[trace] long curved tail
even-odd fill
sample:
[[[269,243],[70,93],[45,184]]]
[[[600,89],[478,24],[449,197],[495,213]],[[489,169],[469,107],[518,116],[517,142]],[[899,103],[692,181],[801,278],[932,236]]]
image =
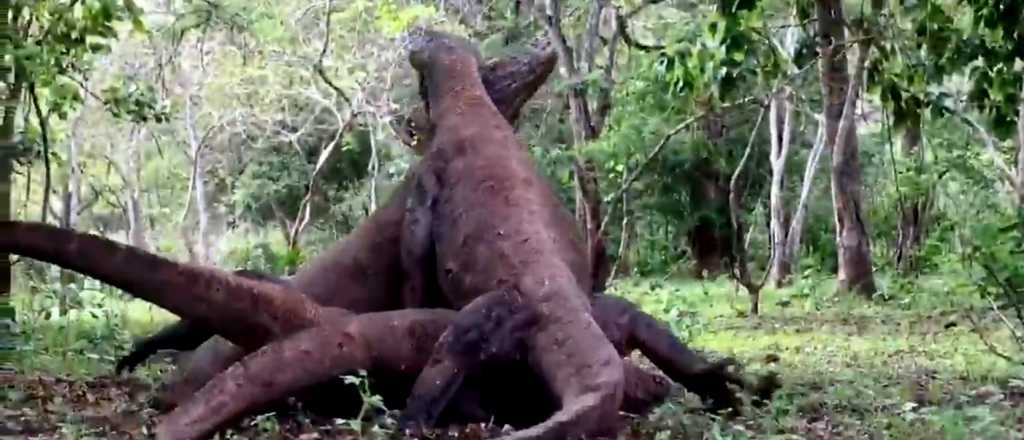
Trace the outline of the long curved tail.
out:
[[[0,253],[10,253],[53,264],[94,278],[161,307],[185,319],[194,320],[239,345],[247,347],[259,347],[274,337],[310,326],[318,319],[319,307],[304,295],[289,292],[287,287],[240,277],[223,270],[176,262],[160,256],[98,236],[34,222],[9,222],[0,222]]]

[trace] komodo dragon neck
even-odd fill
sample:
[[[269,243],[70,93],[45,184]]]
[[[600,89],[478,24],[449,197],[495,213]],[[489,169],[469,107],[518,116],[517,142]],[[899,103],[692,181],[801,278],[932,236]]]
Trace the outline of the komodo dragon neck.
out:
[[[485,116],[490,120],[505,120],[488,95],[479,74],[476,58],[470,53],[463,53],[456,49],[452,48],[439,55],[439,62],[432,63],[429,71],[424,79],[427,83],[427,98],[430,120],[433,125],[438,128],[466,123],[465,117],[470,114],[475,118]]]

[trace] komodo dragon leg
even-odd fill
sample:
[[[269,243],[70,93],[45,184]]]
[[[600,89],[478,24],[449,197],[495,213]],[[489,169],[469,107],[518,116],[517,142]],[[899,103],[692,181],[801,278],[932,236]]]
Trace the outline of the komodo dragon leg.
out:
[[[163,418],[157,429],[157,439],[196,439],[209,437],[220,427],[253,409],[259,408],[309,386],[358,370],[401,372],[415,376],[425,363],[442,332],[455,320],[457,312],[446,309],[405,309],[394,311],[345,316],[270,343],[239,361],[207,383],[200,391]],[[518,353],[523,330],[534,324],[534,318],[516,297],[495,292],[483,296],[458,314],[456,326],[472,329],[456,343],[466,344],[457,351],[461,353],[478,353],[483,356],[462,359],[461,365],[472,369],[478,363],[505,358],[510,353]]]
[[[592,302],[594,318],[605,331],[613,345],[624,356],[637,349],[671,379],[700,397],[713,412],[731,408],[738,412],[741,406],[741,401],[729,385],[743,389],[747,387],[745,379],[727,369],[736,362],[728,359],[712,363],[683,344],[667,326],[652,316],[640,310],[632,303],[624,299],[609,295],[596,295]]]
[[[325,305],[349,309],[356,313],[389,310],[391,306],[382,308],[383,303],[393,303],[403,307],[410,307],[399,303],[404,293],[401,287],[392,288],[393,280],[401,280],[405,274],[397,274],[390,268],[400,266],[401,256],[394,249],[401,247],[397,231],[390,231],[402,222],[394,222],[395,215],[390,210],[394,204],[404,209],[406,193],[400,186],[388,201],[357,228],[354,238],[347,238],[322,254],[296,274],[295,287]],[[512,124],[516,122],[523,106],[541,86],[553,70],[557,59],[550,48],[540,48],[523,55],[491,61],[482,67],[483,80],[486,91],[494,101],[503,117]],[[245,355],[246,351],[231,344],[221,336],[215,336],[199,347],[186,368],[179,368],[174,377],[163,386],[164,391],[156,399],[161,407],[174,407],[182,396],[188,396],[209,380],[216,373]],[[428,143],[431,132],[429,127],[420,127],[421,144]],[[358,283],[353,288],[335,293],[330,286],[345,286],[347,283]],[[325,278],[333,281],[324,285],[314,284]],[[405,180],[411,180],[415,170],[410,170]],[[360,280],[351,280],[347,276],[365,276]],[[344,299],[331,296],[350,295]],[[367,236],[366,231],[377,232]]]

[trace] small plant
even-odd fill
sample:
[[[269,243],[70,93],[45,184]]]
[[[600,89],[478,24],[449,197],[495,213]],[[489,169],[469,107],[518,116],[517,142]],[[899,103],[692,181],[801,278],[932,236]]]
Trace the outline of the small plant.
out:
[[[388,411],[383,402],[383,398],[371,391],[368,377],[366,370],[359,370],[357,375],[350,375],[342,376],[343,381],[347,384],[355,385],[358,388],[362,402],[359,412],[356,417],[349,419],[340,419],[340,424],[362,435],[366,434],[365,430],[364,419],[373,411],[383,411],[386,415]],[[378,422],[370,425],[370,430],[379,433],[387,433],[391,431],[381,426]],[[393,425],[387,416],[383,422],[389,426]]]
[[[279,425],[277,420],[274,416],[274,413],[265,413],[267,414],[262,414],[254,418],[249,424],[257,429],[258,432],[262,434],[271,434],[279,432]]]

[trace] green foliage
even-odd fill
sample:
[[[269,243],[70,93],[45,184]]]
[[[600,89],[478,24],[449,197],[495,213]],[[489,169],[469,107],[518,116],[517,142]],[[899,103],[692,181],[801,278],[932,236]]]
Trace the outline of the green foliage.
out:
[[[372,392],[370,388],[370,383],[365,370],[359,370],[357,375],[347,375],[342,377],[345,383],[356,386],[358,388],[362,401],[362,405],[359,412],[356,417],[351,419],[342,421],[343,424],[361,435],[365,435],[368,427],[375,433],[390,433],[389,429],[383,428],[382,424],[394,424],[394,420],[388,419],[367,424],[364,418],[375,412],[380,411],[387,413],[387,409],[384,404],[382,397]]]
[[[296,146],[283,143],[272,143],[265,141],[250,148],[249,158],[238,173],[224,177],[232,188],[231,200],[236,218],[262,223],[275,221],[283,213],[296,213],[307,191],[312,171],[315,167],[322,149],[331,144],[335,133],[325,130],[311,132],[296,141],[304,155],[298,158],[293,154]],[[318,179],[320,195],[324,201],[340,200],[366,177],[371,156],[370,135],[366,130],[358,130],[351,136],[344,138]]]
[[[145,28],[140,19],[141,11],[132,0],[99,0],[86,2],[50,0],[30,2],[15,7],[23,7],[24,22],[33,24],[32,31],[22,40],[15,40],[15,45],[12,49],[13,61],[25,82],[35,84],[43,96],[50,98],[45,104],[60,118],[65,118],[73,108],[82,102],[82,92],[70,82],[69,77],[86,71],[97,58],[109,53],[111,40],[117,38],[116,24],[129,20],[136,31],[144,32]]]
[[[269,274],[280,275],[293,274],[296,270],[305,260],[305,255],[301,249],[288,249],[283,240],[271,240],[266,238],[247,236],[236,242],[231,242],[223,259],[226,266],[239,269],[243,268]]]
[[[154,85],[148,82],[140,82],[127,77],[120,77],[101,91],[108,109],[115,118],[122,119],[135,123],[163,123],[168,121],[170,117],[166,103],[160,102],[159,94]]]
[[[659,58],[655,68],[673,93],[683,96],[693,96],[700,100],[709,99],[711,107],[739,93],[771,84],[781,73],[782,62],[774,48],[758,35],[766,26],[763,10],[753,1],[737,2],[736,7],[711,15],[694,27],[680,27],[681,34],[671,36],[676,43],[669,46]]]
[[[385,36],[393,37],[397,36],[414,25],[421,24],[426,20],[436,19],[438,15],[437,9],[432,5],[416,4],[400,7],[395,0],[378,2],[376,12],[376,26],[382,31]]]
[[[1006,348],[992,348],[1001,351],[1024,366],[1024,339],[1020,336],[1024,330],[1024,270],[1019,262],[1024,258],[1024,210],[1009,212],[993,207],[992,211],[988,212],[984,220],[972,224],[968,229],[970,234],[966,244],[965,255],[965,263],[973,275],[972,284],[981,296],[991,301],[992,312],[1002,318],[1004,325],[1016,336]]]

